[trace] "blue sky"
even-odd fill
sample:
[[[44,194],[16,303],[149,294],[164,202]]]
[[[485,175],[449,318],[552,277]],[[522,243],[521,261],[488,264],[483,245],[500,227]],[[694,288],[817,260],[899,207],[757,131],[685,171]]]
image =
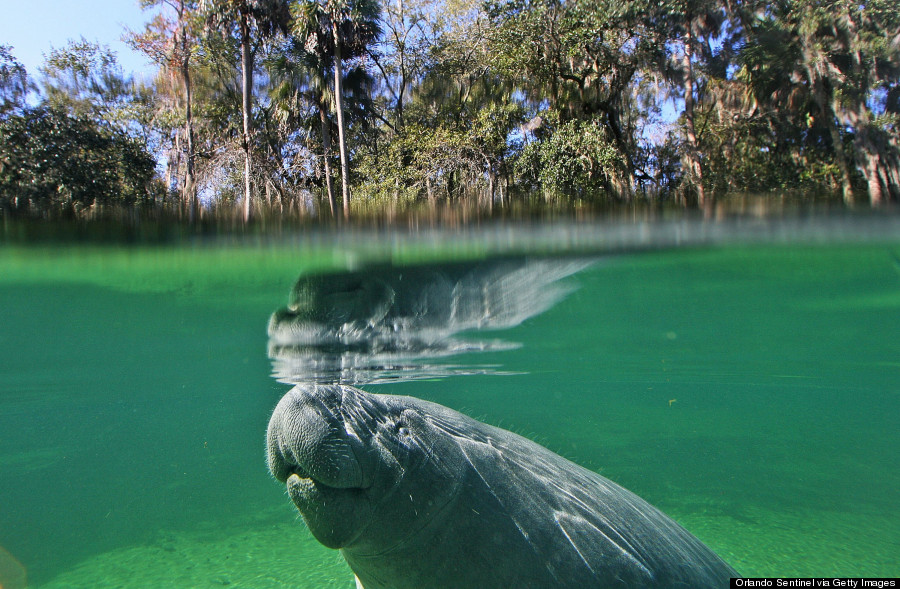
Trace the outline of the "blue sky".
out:
[[[83,36],[86,40],[107,45],[116,53],[119,62],[125,72],[150,75],[152,69],[143,56],[133,51],[120,40],[126,26],[138,31],[157,12],[153,9],[143,12],[137,0],[87,0],[82,2],[70,0],[0,0],[0,44],[12,45],[13,54],[26,68],[30,76],[36,79],[39,75],[38,68],[43,62],[43,55],[53,48],[63,47],[69,39],[76,40]]]

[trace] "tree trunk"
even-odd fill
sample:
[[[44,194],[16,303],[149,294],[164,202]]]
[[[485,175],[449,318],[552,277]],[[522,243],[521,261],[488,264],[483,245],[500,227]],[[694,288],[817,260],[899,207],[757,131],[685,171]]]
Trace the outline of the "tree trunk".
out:
[[[882,184],[881,162],[880,151],[874,139],[868,115],[864,108],[861,104],[852,122],[856,128],[855,146],[857,152],[865,162],[865,166],[862,166],[862,172],[867,184],[870,205],[874,207],[882,205],[885,199]]]
[[[178,176],[178,158],[177,158],[180,147],[179,146],[179,137],[177,132],[173,138],[172,138],[170,146],[167,151],[167,157],[165,179],[165,185],[167,194],[173,190],[173,179]]]
[[[703,208],[705,204],[705,196],[703,184],[701,163],[694,123],[694,87],[692,59],[694,38],[691,29],[692,20],[688,18],[688,31],[684,45],[684,109],[685,125],[688,144],[688,155],[690,174],[690,181],[696,190],[699,207]]]
[[[852,204],[854,200],[850,167],[850,164],[844,148],[843,141],[836,119],[836,112],[828,100],[825,99],[823,84],[820,79],[816,84],[816,94],[827,123],[834,150],[836,162],[841,173],[842,189],[843,201],[847,204]]]
[[[325,110],[324,98],[321,93],[318,96],[318,104],[320,119],[323,148],[324,153],[323,158],[326,181],[328,199],[332,218],[336,217],[336,204],[332,182],[332,176],[330,159],[332,150],[330,129]]]
[[[891,191],[891,185],[889,180],[891,156],[889,147],[890,141],[879,137],[878,129],[873,122],[868,109],[864,103],[858,103],[849,114],[850,121],[855,129],[854,147],[856,152],[864,165],[859,166],[866,181],[870,206],[877,207],[883,205]]]
[[[877,154],[870,153],[866,153],[867,164],[865,174],[867,180],[869,197],[871,206],[876,207],[883,205],[884,198],[879,171],[879,158]]]
[[[240,22],[241,38],[242,87],[243,131],[243,147],[245,154],[245,178],[243,212],[243,218],[245,222],[249,221],[250,215],[251,187],[251,143],[251,102],[253,67],[253,62],[250,44],[250,24],[247,15],[242,14]]]
[[[841,175],[843,199],[846,204],[851,204],[854,200],[850,167],[844,148],[843,141],[836,119],[836,111],[832,104],[834,91],[830,89],[826,96],[825,82],[816,70],[817,56],[814,51],[805,46],[811,42],[804,41],[803,57],[809,83],[812,87],[814,99],[828,128],[833,147],[835,160]]]
[[[496,176],[494,168],[492,164],[488,160],[487,164],[488,184],[488,211],[493,214],[493,209],[495,193],[495,183]]]
[[[178,13],[179,15],[181,40],[181,70],[185,91],[185,105],[186,163],[186,176],[183,196],[188,201],[189,211],[189,220],[194,221],[199,211],[199,204],[195,189],[194,160],[194,135],[192,117],[192,82],[190,74],[190,49],[188,43],[184,0],[180,0]]]
[[[404,38],[404,43],[401,45],[404,49],[399,52],[399,59],[400,63],[399,68],[400,76],[396,107],[397,119],[397,124],[398,128],[402,128],[404,124],[403,121],[403,106],[405,89],[407,84],[406,64],[405,55],[405,37]],[[397,6],[401,29],[406,29],[405,13],[403,0],[397,0]]]
[[[186,175],[184,191],[184,196],[188,200],[190,209],[190,218],[193,221],[199,209],[199,204],[196,192],[195,183],[195,167],[194,134],[192,116],[192,88],[190,75],[188,71],[188,64],[185,60],[184,69],[184,79],[186,91],[186,106],[185,110],[186,120],[185,126],[186,142]]]
[[[350,199],[349,178],[349,171],[346,148],[345,137],[345,128],[343,116],[342,95],[342,78],[341,51],[337,19],[332,17],[332,31],[335,47],[334,84],[336,113],[337,113],[342,181],[343,209],[344,218],[349,219],[349,203]]]

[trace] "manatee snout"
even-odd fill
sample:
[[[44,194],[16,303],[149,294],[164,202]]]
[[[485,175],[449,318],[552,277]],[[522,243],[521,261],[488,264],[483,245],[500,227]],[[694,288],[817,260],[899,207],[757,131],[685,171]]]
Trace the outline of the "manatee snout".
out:
[[[310,385],[296,387],[285,395],[276,407],[270,419],[267,434],[267,455],[270,472],[278,480],[284,482],[293,474],[336,488],[361,488],[368,485],[359,458],[363,451],[358,442],[347,433],[341,412],[342,395],[339,388]]]
[[[373,276],[359,272],[320,276],[302,277],[294,287],[288,309],[299,320],[311,321],[334,327],[349,323],[374,325],[383,319],[394,303],[395,292],[387,283]]]
[[[366,453],[357,439],[348,434],[341,411],[342,395],[339,387],[304,385],[293,388],[283,397],[271,416],[267,432],[267,459],[270,472],[277,479],[286,484],[288,494],[317,540],[330,548],[343,548],[356,537],[372,512],[365,490],[371,484],[371,467],[367,465]]]

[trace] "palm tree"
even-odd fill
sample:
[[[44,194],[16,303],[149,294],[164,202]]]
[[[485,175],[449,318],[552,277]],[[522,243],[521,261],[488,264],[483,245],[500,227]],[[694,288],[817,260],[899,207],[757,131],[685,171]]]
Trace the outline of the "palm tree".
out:
[[[883,101],[879,106],[887,116],[877,116],[877,90],[896,87],[900,65],[900,12],[895,7],[896,3],[856,3],[845,0],[818,1],[798,0],[793,2],[762,4],[767,11],[755,10],[745,17],[750,39],[741,53],[751,53],[755,50],[764,56],[782,48],[790,48],[789,58],[776,61],[785,72],[779,77],[794,88],[805,92],[804,100],[774,102],[774,107],[790,112],[802,120],[794,127],[822,132],[830,139],[824,150],[837,170],[838,181],[846,203],[853,202],[864,183],[868,190],[870,204],[877,205],[889,198],[900,198],[900,136],[892,119],[898,111],[888,112],[889,104]],[[758,42],[774,32],[779,36],[777,45]],[[757,92],[762,99],[772,93]]]
[[[291,43],[282,54],[271,63],[270,72],[274,84],[271,95],[279,117],[289,125],[297,125],[296,114],[302,111],[304,106],[311,104],[318,114],[321,141],[323,150],[322,158],[330,211],[333,218],[336,214],[336,203],[332,183],[331,160],[332,156],[331,137],[331,122],[329,117],[331,97],[326,73],[328,68],[321,63],[321,57],[307,52]]]
[[[706,65],[712,57],[709,53],[709,40],[714,40],[719,36],[725,17],[724,7],[719,0],[683,0],[665,5],[664,13],[665,17],[661,22],[667,30],[675,33],[681,42],[681,58],[669,64],[666,74],[674,82],[680,82],[684,103],[683,119],[686,143],[685,163],[687,168],[685,177],[686,185],[696,192],[698,206],[704,207],[706,199],[701,162],[700,142],[695,125],[695,107],[700,96],[696,65]]]
[[[342,180],[343,211],[345,219],[349,217],[350,190],[349,185],[349,166],[347,153],[342,81],[343,77],[343,61],[362,55],[366,49],[380,34],[379,25],[380,6],[376,0],[302,0],[292,7],[293,17],[292,32],[303,44],[307,52],[319,57],[324,68],[328,62],[333,62],[334,96],[335,110],[337,118]]]
[[[274,36],[279,31],[287,33],[289,18],[289,11],[287,0],[204,0],[203,5],[211,29],[223,30],[234,37],[239,42],[241,54],[243,131],[242,144],[245,155],[243,217],[245,222],[249,220],[250,214],[252,157],[252,97],[254,62],[254,54],[253,41]]]

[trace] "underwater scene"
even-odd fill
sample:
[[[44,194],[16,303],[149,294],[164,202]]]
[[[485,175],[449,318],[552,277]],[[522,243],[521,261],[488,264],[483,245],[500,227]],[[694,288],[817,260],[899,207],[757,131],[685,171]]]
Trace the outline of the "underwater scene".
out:
[[[522,436],[632,492],[676,521],[742,575],[753,577],[893,577],[900,574],[900,238],[897,219],[875,223],[844,219],[801,226],[773,222],[757,233],[702,222],[618,227],[567,224],[551,231],[523,228],[451,233],[331,235],[186,241],[172,245],[2,245],[0,252],[0,584],[5,589],[197,587],[354,589],[354,575],[339,551],[324,546],[300,517],[294,492],[267,467],[267,428],[274,409],[293,386],[351,385],[376,396],[403,395],[434,403]]]

